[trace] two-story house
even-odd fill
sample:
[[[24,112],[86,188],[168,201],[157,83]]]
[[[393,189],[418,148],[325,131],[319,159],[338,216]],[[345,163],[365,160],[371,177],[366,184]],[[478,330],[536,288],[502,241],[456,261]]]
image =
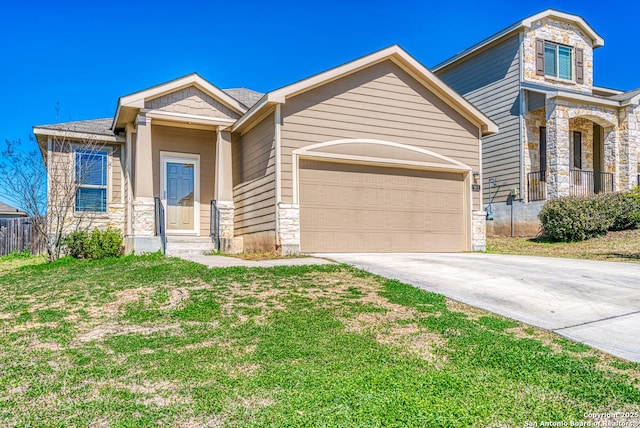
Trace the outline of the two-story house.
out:
[[[604,46],[604,40],[582,17],[553,10],[546,10],[516,23],[434,67],[435,74],[477,107],[500,126],[500,133],[484,138],[482,147],[484,200],[489,220],[487,226],[488,234],[536,235],[540,227],[537,215],[546,199],[564,196],[578,196],[629,189],[639,184],[638,153],[640,149],[640,89],[628,92],[594,86],[594,49]]]

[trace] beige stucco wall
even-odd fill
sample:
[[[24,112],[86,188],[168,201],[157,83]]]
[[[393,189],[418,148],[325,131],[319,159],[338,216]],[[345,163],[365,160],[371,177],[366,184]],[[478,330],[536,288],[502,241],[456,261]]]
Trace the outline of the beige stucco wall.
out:
[[[373,139],[409,145],[430,150],[463,163],[476,171],[480,170],[479,129],[391,61],[385,61],[334,82],[311,90],[287,100],[282,106],[282,203],[292,203],[293,184],[292,167],[292,151],[313,144],[342,139]],[[474,192],[474,209],[480,209],[480,193]]]
[[[524,31],[523,46],[523,60],[524,80],[533,83],[544,83],[578,91],[590,92],[593,85],[593,52],[591,39],[575,24],[563,21],[553,17],[547,17],[532,23],[531,28]],[[575,67],[573,74],[574,78],[573,82],[546,76],[540,76],[536,74],[536,48],[535,43],[538,38],[548,41],[581,49],[584,53],[584,84],[575,84]],[[575,63],[575,50],[574,52],[574,65]]]
[[[200,236],[208,236],[210,229],[210,200],[214,198],[216,138],[216,131],[157,125],[151,125],[152,157],[151,163],[153,178],[153,196],[160,196],[161,182],[161,165],[160,160],[161,152],[169,152],[199,155],[200,159],[200,193],[199,197],[200,207]]]

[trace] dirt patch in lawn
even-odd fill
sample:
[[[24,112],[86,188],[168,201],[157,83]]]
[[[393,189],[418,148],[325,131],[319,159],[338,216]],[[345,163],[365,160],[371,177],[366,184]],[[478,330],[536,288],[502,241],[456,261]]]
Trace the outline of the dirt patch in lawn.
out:
[[[180,335],[181,331],[179,324],[174,324],[154,326],[143,326],[111,324],[107,324],[105,325],[101,325],[78,335],[76,341],[80,343],[103,340],[106,336],[115,335],[137,334],[144,335],[148,335],[160,332],[169,332]]]

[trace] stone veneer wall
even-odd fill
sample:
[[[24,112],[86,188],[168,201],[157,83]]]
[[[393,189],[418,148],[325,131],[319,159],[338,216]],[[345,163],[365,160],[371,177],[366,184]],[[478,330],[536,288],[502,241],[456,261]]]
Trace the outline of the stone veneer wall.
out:
[[[109,203],[107,209],[107,213],[94,213],[90,212],[80,213],[74,213],[65,219],[64,230],[65,234],[70,233],[77,230],[82,231],[90,231],[94,229],[106,230],[108,228],[112,228],[120,230],[125,235],[125,206],[121,203]]]
[[[621,109],[620,118],[620,140],[623,142],[628,142],[628,144],[621,144],[619,157],[620,169],[620,189],[630,189],[640,184],[638,180],[638,175],[640,172],[640,107],[628,107]]]
[[[486,251],[486,211],[473,211],[472,228],[472,251]]]
[[[279,229],[279,237],[282,255],[295,254],[300,253],[300,214],[299,205],[295,204],[290,204],[280,203],[278,211]]]
[[[243,247],[242,238],[234,236],[234,220],[235,210],[233,201],[217,201],[217,206],[220,213],[220,246],[219,250],[226,253],[234,253],[243,252]]]
[[[524,80],[535,83],[544,83],[575,90],[591,93],[591,89],[593,85],[593,55],[592,42],[589,37],[584,34],[580,28],[573,24],[549,17],[534,22],[529,30],[525,31],[523,43],[524,61]],[[536,66],[535,43],[538,38],[548,41],[573,47],[582,49],[584,54],[584,84],[579,84],[573,82],[551,77],[536,75]]]
[[[133,235],[136,237],[144,237],[155,236],[155,207],[153,201],[146,201],[138,200],[133,202],[132,223]]]

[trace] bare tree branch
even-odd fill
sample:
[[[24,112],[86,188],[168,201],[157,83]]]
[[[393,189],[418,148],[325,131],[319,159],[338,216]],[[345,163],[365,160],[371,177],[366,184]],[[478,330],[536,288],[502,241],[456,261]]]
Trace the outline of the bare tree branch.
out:
[[[0,162],[0,185],[7,197],[27,212],[32,219],[32,224],[36,231],[44,236],[49,261],[54,261],[62,255],[64,235],[81,228],[88,228],[91,224],[91,218],[95,213],[84,211],[76,211],[76,197],[78,190],[83,184],[82,179],[99,166],[88,162],[76,165],[75,150],[102,151],[105,145],[95,140],[75,140],[58,136],[51,141],[51,147],[41,154],[36,150],[29,152],[21,150],[21,141],[6,141]]]

